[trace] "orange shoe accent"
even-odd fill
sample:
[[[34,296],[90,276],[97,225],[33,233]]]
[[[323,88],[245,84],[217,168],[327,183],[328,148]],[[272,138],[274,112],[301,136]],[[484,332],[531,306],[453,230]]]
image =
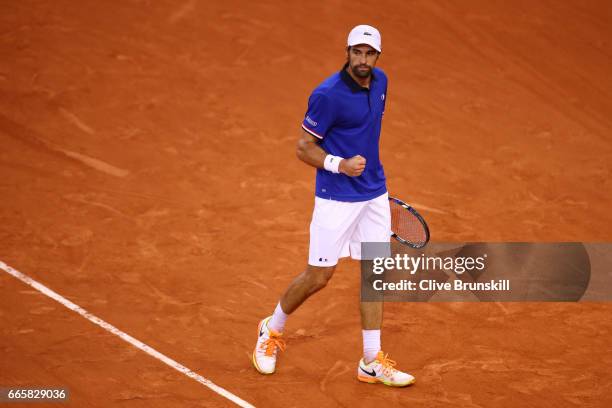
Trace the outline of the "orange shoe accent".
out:
[[[369,383],[374,384],[372,383],[376,383],[379,381],[375,378],[371,377],[367,377],[359,375],[358,374],[357,379],[362,382]]]
[[[269,339],[262,343],[261,349],[265,349],[265,356],[273,356],[276,349],[277,348],[281,349],[279,350],[284,352],[286,344],[285,341],[279,338],[281,334],[274,335],[272,331],[271,331]]]
[[[384,368],[383,373],[387,376],[391,376],[396,371],[398,371],[393,367],[397,364],[396,361],[392,360],[388,358],[388,354],[385,354],[381,351],[379,351],[377,355],[376,360],[378,360]]]
[[[285,341],[281,339],[282,333],[277,332],[269,328],[268,327],[269,333],[269,339],[262,343],[261,348],[262,350],[265,349],[265,356],[272,356],[274,353],[277,347],[282,351],[284,351],[286,345]],[[258,328],[258,334],[261,330],[261,323]]]

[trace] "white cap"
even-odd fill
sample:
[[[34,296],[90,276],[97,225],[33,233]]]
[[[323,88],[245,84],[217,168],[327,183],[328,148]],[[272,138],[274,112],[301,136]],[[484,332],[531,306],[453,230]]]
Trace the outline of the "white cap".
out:
[[[365,44],[369,45],[379,52],[381,52],[381,36],[378,30],[372,26],[366,25],[358,25],[352,29],[348,36],[348,46],[352,46],[361,44]]]

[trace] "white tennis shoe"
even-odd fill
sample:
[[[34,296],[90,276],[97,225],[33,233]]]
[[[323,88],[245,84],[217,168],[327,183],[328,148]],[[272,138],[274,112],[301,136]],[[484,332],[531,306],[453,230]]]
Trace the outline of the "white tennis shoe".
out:
[[[414,383],[416,378],[407,373],[402,372],[394,368],[396,362],[390,359],[381,351],[379,351],[375,360],[366,365],[362,357],[360,361],[357,370],[357,377],[359,381],[370,383],[382,383],[389,386],[400,387],[404,387]]]
[[[261,374],[271,374],[275,372],[276,363],[278,350],[284,351],[285,346],[285,342],[281,339],[282,333],[280,333],[268,328],[268,323],[272,316],[270,316],[260,321],[258,328],[258,340],[252,356],[252,360],[255,367]]]

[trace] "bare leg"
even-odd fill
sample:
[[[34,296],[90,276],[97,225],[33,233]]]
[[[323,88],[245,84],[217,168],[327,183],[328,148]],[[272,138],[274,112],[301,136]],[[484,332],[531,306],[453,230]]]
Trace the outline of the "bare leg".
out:
[[[309,297],[318,291],[324,288],[334,272],[336,266],[326,267],[319,267],[307,265],[306,270],[296,277],[289,286],[281,298],[280,302],[282,309],[286,314],[290,314],[294,311]]]
[[[383,302],[361,302],[360,306],[362,327],[363,330],[380,330],[382,325],[383,311]]]

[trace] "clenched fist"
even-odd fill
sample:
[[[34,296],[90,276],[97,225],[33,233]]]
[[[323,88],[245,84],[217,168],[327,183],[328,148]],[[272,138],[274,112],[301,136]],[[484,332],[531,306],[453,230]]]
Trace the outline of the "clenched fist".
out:
[[[349,176],[354,177],[360,176],[364,170],[366,165],[366,159],[360,155],[356,155],[348,159],[344,159],[340,162],[339,169],[340,172]]]

